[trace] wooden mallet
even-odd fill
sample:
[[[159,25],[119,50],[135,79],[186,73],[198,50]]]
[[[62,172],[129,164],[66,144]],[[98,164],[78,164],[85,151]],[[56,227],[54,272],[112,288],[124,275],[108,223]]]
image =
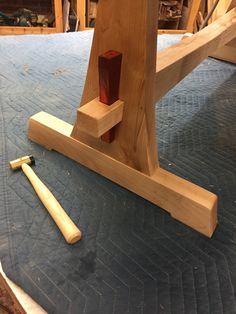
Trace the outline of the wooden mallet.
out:
[[[39,198],[45,206],[62,233],[66,241],[70,244],[74,243],[81,239],[81,233],[77,226],[74,223],[66,213],[54,196],[44,184],[37,176],[29,165],[35,165],[35,158],[31,155],[29,156],[25,156],[10,162],[9,163],[12,170],[16,170],[21,168],[31,183]]]

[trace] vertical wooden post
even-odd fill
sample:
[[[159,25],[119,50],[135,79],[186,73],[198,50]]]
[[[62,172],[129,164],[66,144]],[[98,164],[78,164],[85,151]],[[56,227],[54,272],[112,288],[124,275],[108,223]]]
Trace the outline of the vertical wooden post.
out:
[[[115,50],[120,52],[123,56],[120,87],[120,99],[125,102],[123,117],[122,121],[117,128],[116,138],[114,142],[108,145],[78,130],[79,118],[76,122],[71,136],[89,145],[138,170],[150,175],[154,172],[157,166],[157,148],[155,134],[154,86],[155,80],[157,37],[158,7],[159,1],[141,0],[132,1],[122,0],[99,0],[96,25],[88,70],[81,106],[91,101],[99,95],[98,71],[98,56],[109,50]]]
[[[198,13],[200,8],[201,0],[192,0],[191,5],[190,11],[189,14],[188,21],[186,29],[186,31],[192,33],[194,29],[194,24],[197,18]]]
[[[56,30],[58,33],[62,33],[63,32],[63,28],[62,11],[62,0],[54,0],[54,8],[55,16]]]
[[[78,17],[80,22],[79,26],[79,30],[84,30],[86,27],[86,21],[85,17],[86,13],[86,0],[77,0],[76,8],[77,12],[77,19]]]

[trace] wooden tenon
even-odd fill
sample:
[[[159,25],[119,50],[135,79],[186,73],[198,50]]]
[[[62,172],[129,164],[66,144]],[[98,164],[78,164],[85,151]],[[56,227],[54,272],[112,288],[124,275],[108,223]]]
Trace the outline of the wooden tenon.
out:
[[[110,50],[99,56],[99,63],[98,67],[99,73],[99,97],[101,102],[107,105],[111,105],[119,99],[119,95],[120,77],[121,72],[122,54],[114,50]],[[115,127],[114,127],[101,136],[101,139],[105,142],[110,143],[114,140],[115,136]]]

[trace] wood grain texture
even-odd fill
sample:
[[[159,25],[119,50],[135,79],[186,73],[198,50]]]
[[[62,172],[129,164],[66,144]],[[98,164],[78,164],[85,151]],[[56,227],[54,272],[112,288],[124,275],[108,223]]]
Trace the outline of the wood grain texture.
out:
[[[217,210],[217,196],[203,189],[160,168],[156,168],[152,176],[150,176],[124,164],[117,160],[79,141],[70,136],[73,126],[42,111],[30,118],[29,123],[28,135],[31,140],[38,143],[43,146],[57,151],[82,164],[87,167],[148,200],[153,203],[165,209],[176,219],[182,222],[201,233],[209,237],[211,236],[216,226],[217,220],[216,214]]]
[[[99,56],[98,63],[99,61],[99,92],[100,102],[101,102],[107,105],[111,105],[119,99],[119,95],[120,77],[121,72],[122,54],[113,50],[110,50]]]
[[[233,8],[236,7],[236,0],[220,0],[213,14],[211,20],[210,18],[210,23],[214,22],[215,21],[229,11]],[[211,1],[207,0],[209,1],[208,6],[208,11],[210,10],[213,5],[214,1],[212,0]]]
[[[236,7],[236,0],[229,0],[229,4],[230,5],[226,6],[227,10],[227,12],[232,9]]]
[[[232,47],[236,48],[236,38],[226,44],[226,46]]]
[[[188,18],[187,26],[186,28],[187,32],[192,33],[194,29],[194,24],[197,18],[201,3],[201,0],[193,0],[192,2],[191,0],[191,5]]]
[[[216,21],[199,32],[162,51],[157,55],[156,82],[156,91],[155,98],[156,102],[188,74],[199,64],[206,58],[219,48],[225,45],[235,37],[236,31],[236,7]]]
[[[215,57],[214,58],[236,64],[236,49],[235,47],[231,47],[227,45],[225,45],[219,49],[214,53],[211,54],[211,57]]]
[[[62,9],[62,0],[54,0],[54,10],[56,26],[56,30],[58,33],[62,33],[63,31],[63,26]]]
[[[208,11],[207,15],[204,19],[203,23],[201,25],[199,30],[201,30],[208,25],[209,21],[214,13],[218,5],[220,0],[215,0],[215,1],[212,6],[210,10]]]
[[[18,300],[10,287],[5,279],[0,272],[0,313],[3,314],[27,314],[22,306]]]
[[[38,177],[34,172],[30,166],[26,164],[22,164],[22,169],[25,175],[27,176],[39,198],[47,209],[49,213],[58,227],[62,233],[67,243],[72,244],[80,240],[81,238],[81,233],[77,226],[73,222],[59,203],[54,196],[42,181]]]
[[[0,26],[0,35],[19,35],[38,34],[50,34],[58,32],[56,28],[42,27],[18,27],[4,26]]]
[[[122,0],[118,2],[114,0],[100,0],[98,14],[89,65],[83,96],[81,102],[81,108],[98,96],[99,92],[98,67],[98,56],[105,51],[114,50],[121,52],[123,56],[123,63],[121,72],[120,97],[125,103],[122,121],[117,128],[117,132],[114,142],[108,145],[90,135],[79,128],[79,109],[74,127],[56,118],[45,113],[40,113],[32,117],[29,124],[29,138],[49,149],[53,149],[77,161],[104,176],[167,210],[175,218],[207,236],[211,236],[217,224],[217,196],[199,187],[163,170],[158,167],[155,133],[155,116],[154,103],[171,88],[189,73],[214,50],[225,45],[235,37],[236,19],[235,8],[226,14],[214,23],[200,32],[173,46],[160,53],[156,59],[156,28],[158,3],[154,1],[142,0],[132,1]]]
[[[86,29],[86,0],[77,0],[76,7],[77,15],[77,19],[78,17],[80,22],[79,26],[79,30],[81,30],[81,31]]]
[[[158,35],[167,34],[182,34],[186,33],[186,30],[172,29],[158,29]]]
[[[135,168],[148,174],[152,174],[155,170],[157,166],[157,146],[155,136],[154,86],[155,80],[156,57],[158,8],[158,1],[136,0],[138,1],[116,0],[100,0],[99,2],[94,36],[88,70],[81,106],[91,101],[99,95],[98,71],[98,56],[109,50],[115,50],[120,52],[123,56],[120,87],[120,99],[125,102],[124,112],[122,121],[116,131],[115,141],[109,145],[93,138],[80,131],[78,127],[79,121],[77,120],[72,133],[73,137]]]
[[[211,56],[218,59],[233,63],[236,63],[236,43],[235,41],[236,35],[235,35],[233,40],[229,42],[224,46],[220,47],[216,50],[211,53],[210,56]],[[211,22],[214,22],[219,18],[225,14],[225,13],[234,8],[236,8],[236,0],[221,0],[219,3],[211,20]],[[235,33],[236,34],[236,30]]]
[[[78,122],[79,120],[78,128],[94,137],[98,138],[106,132],[122,121],[123,112],[124,106],[124,102],[119,100],[114,103],[110,106],[107,105],[99,101],[98,97],[87,104],[79,108],[78,113]]]

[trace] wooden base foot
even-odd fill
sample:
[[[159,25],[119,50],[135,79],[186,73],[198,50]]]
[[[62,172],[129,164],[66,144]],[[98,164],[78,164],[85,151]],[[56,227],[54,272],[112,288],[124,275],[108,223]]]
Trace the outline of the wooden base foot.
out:
[[[171,216],[201,233],[211,238],[217,223],[217,196],[210,192],[168,172],[161,168],[157,167],[153,175],[149,176],[130,167],[87,145],[71,137],[73,126],[55,117],[44,112],[40,112],[29,119],[29,126],[28,135],[31,140],[45,147],[50,147],[54,150],[59,152],[78,162],[133,192],[168,211]]]

